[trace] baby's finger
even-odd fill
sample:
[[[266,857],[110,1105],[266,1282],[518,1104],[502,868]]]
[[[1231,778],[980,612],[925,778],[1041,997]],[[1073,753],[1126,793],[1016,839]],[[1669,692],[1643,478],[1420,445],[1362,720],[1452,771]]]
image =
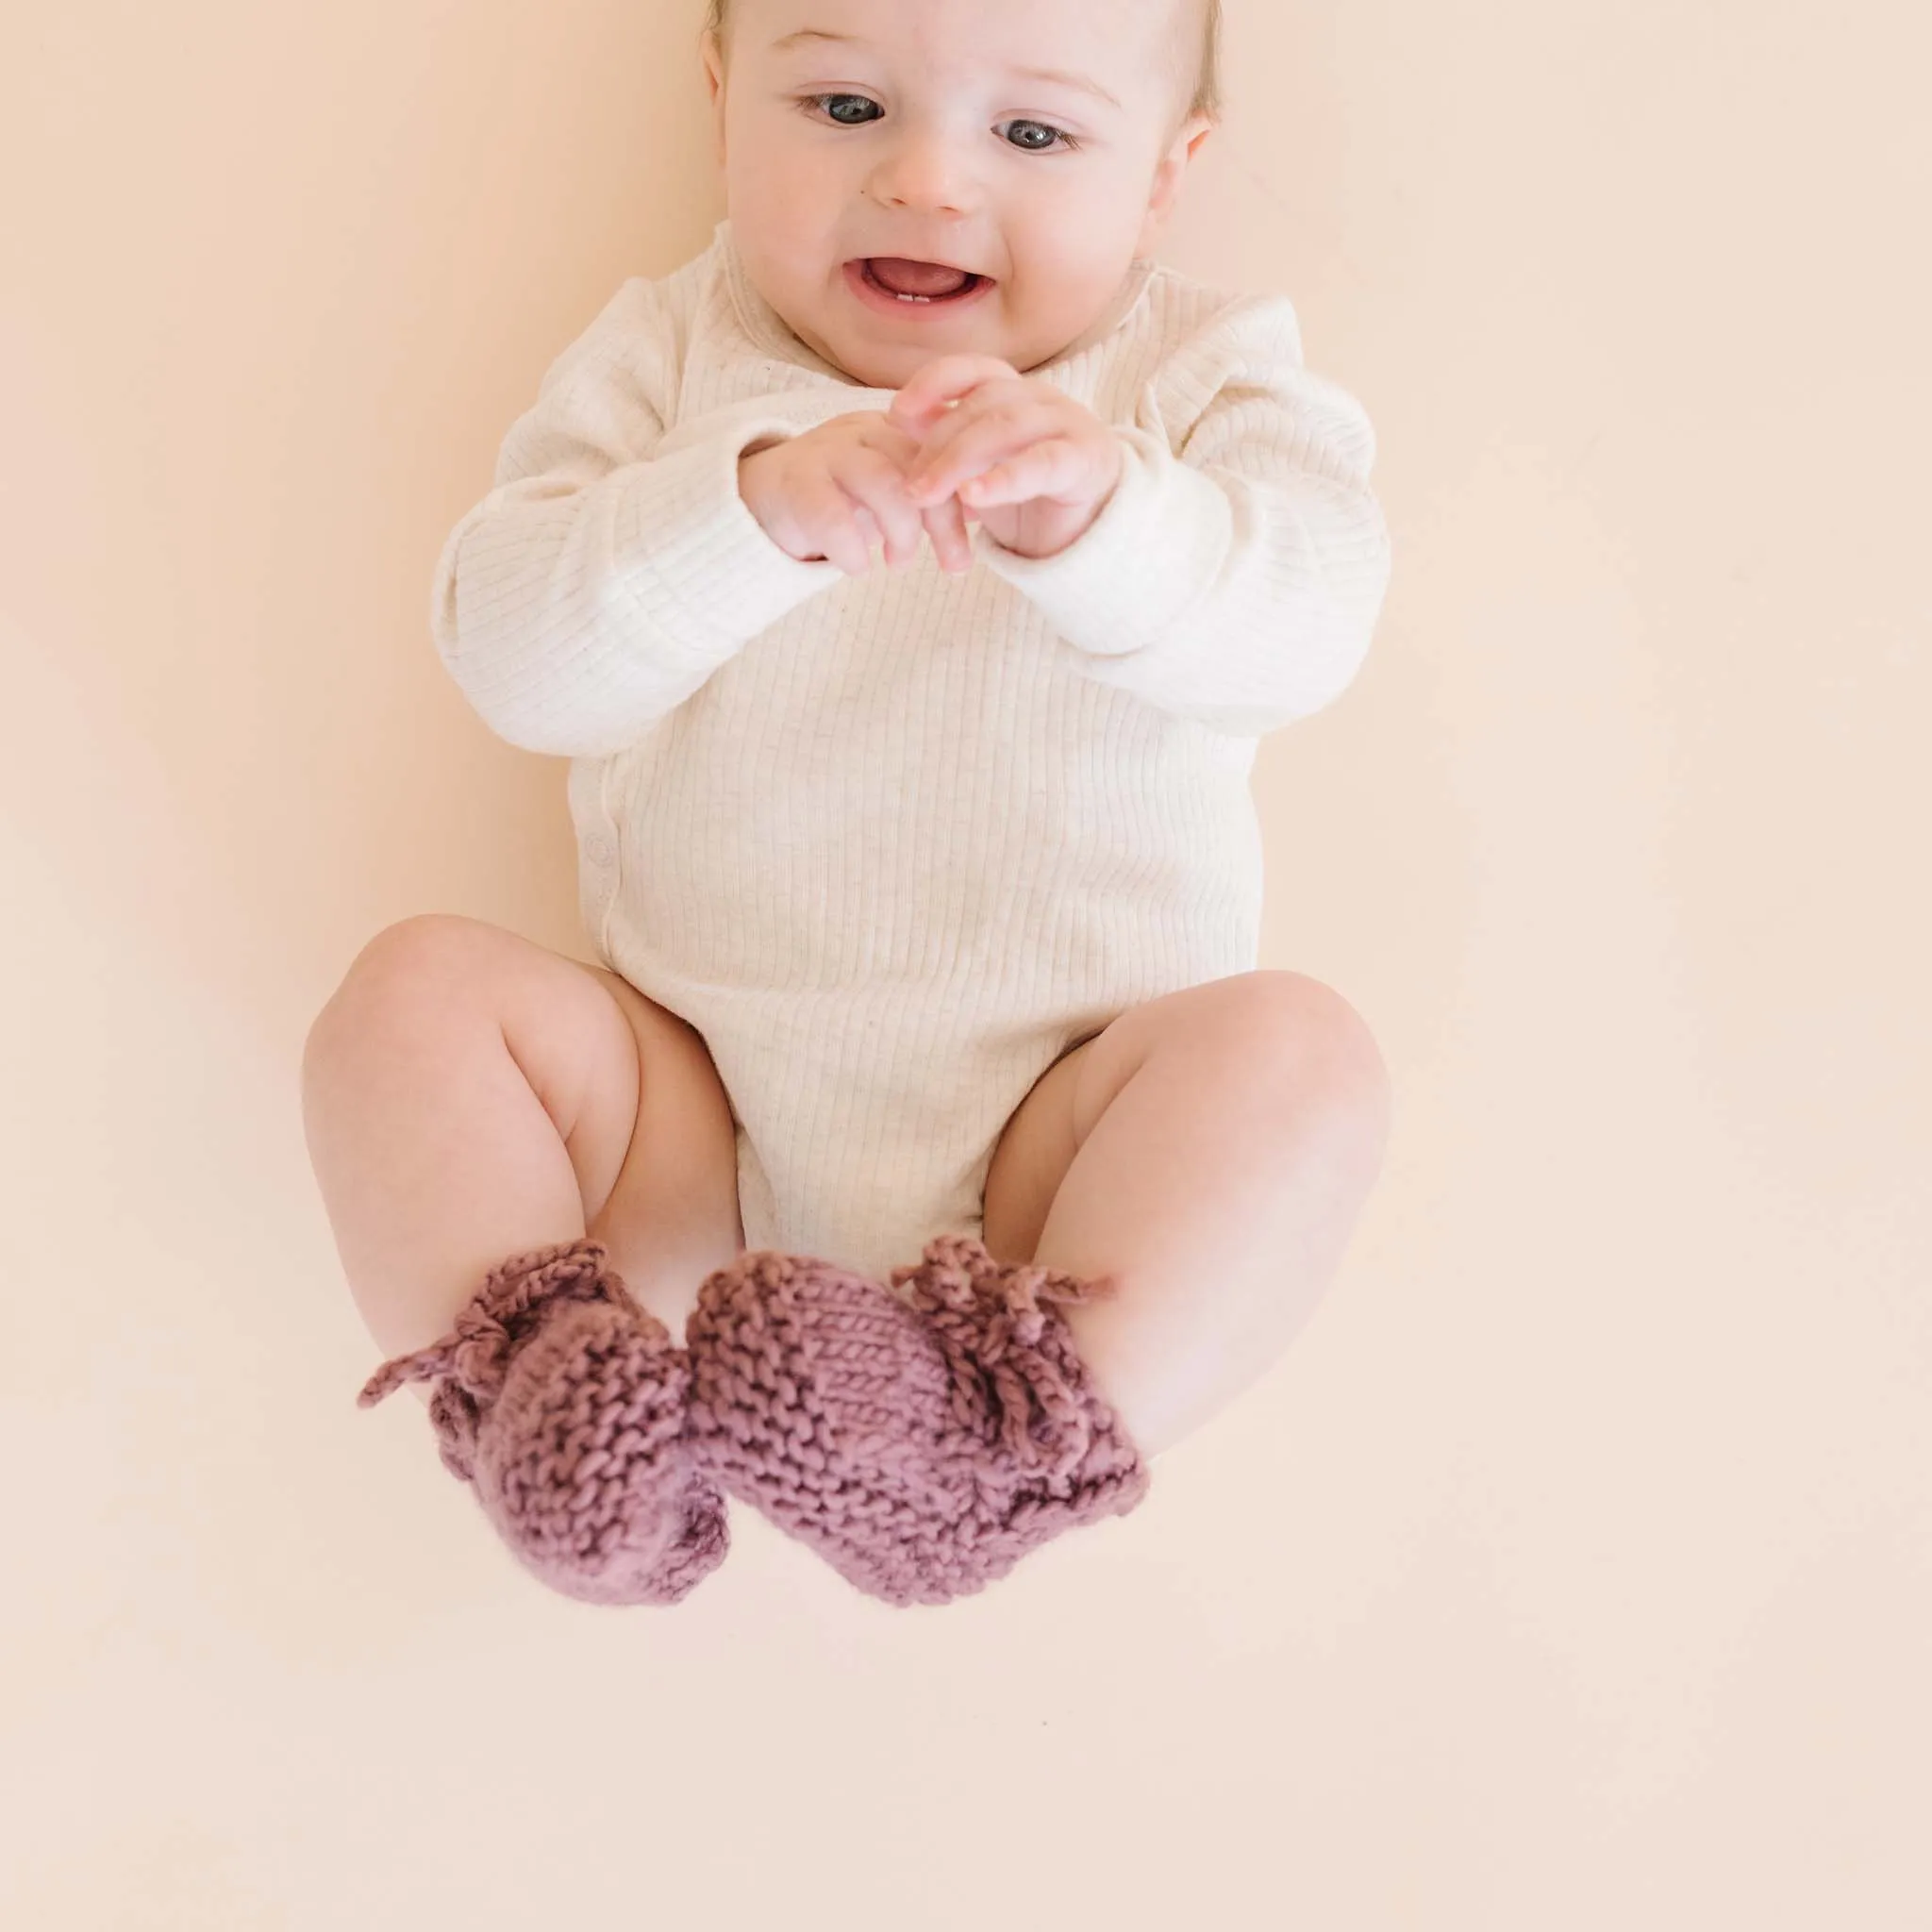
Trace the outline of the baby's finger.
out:
[[[1089,466],[1085,454],[1064,438],[1041,441],[961,483],[958,495],[976,508],[1058,494],[1070,496],[1076,491]]]
[[[917,556],[922,533],[921,514],[906,495],[903,468],[896,461],[876,451],[864,451],[841,467],[838,475],[841,488],[870,514],[873,526],[879,534],[889,567],[902,567]]]
[[[828,476],[813,491],[805,522],[814,540],[823,547],[826,559],[835,563],[849,575],[862,575],[871,570],[871,529],[858,520],[865,512]]]
[[[926,428],[936,414],[950,406],[958,406],[989,386],[1021,382],[1020,373],[1011,363],[991,356],[959,352],[939,358],[924,365],[894,397],[886,413],[892,422]]]
[[[924,522],[941,567],[951,574],[971,569],[972,552],[964,509],[956,496],[924,511]]]
[[[929,452],[908,479],[908,494],[913,502],[923,506],[954,494],[960,485],[994,465],[1019,456],[1025,449],[1054,433],[1055,424],[1046,410],[1023,403],[1005,406],[965,424],[958,434]]]

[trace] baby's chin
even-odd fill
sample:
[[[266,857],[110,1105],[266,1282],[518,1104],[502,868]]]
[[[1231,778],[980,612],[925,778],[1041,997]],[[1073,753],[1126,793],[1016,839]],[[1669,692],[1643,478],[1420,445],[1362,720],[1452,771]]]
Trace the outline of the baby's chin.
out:
[[[991,356],[1011,361],[991,333],[984,340],[956,341],[943,344],[911,341],[902,345],[864,343],[834,339],[823,346],[806,340],[824,361],[860,387],[896,390],[904,387],[921,370],[943,355],[960,354]]]
[[[792,325],[794,330],[820,358],[860,387],[896,390],[904,387],[920,370],[942,356],[959,354],[991,357],[1005,362],[1023,375],[1052,361],[1067,344],[1044,348],[1014,340],[994,323],[949,340],[924,339],[910,333],[903,343],[874,341],[858,338],[849,331],[831,331],[822,336]]]

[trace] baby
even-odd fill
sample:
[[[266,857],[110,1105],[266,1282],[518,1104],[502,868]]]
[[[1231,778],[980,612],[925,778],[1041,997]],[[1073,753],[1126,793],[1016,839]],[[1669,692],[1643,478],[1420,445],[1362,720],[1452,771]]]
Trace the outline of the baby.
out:
[[[407,920],[365,947],[309,1033],[303,1075],[308,1143],[352,1291],[388,1360],[360,1400],[415,1384],[446,1462],[531,1572],[586,1602],[675,1604],[723,1560],[737,1496],[888,1603],[942,1603],[983,1588],[1048,1539],[1138,1505],[1152,1457],[1203,1424],[1278,1358],[1335,1271],[1384,1155],[1389,1083],[1369,1030],[1341,996],[1299,974],[1257,970],[1262,854],[1249,781],[1258,737],[1323,708],[1350,684],[1370,644],[1390,574],[1369,421],[1349,394],[1306,371],[1289,300],[1205,288],[1150,258],[1190,162],[1219,120],[1214,0],[719,0],[702,39],[728,209],[705,252],[661,279],[631,279],[553,369],[505,444],[493,489],[449,537],[434,592],[437,650],[472,706],[509,743],[566,758],[592,967],[466,918]]]

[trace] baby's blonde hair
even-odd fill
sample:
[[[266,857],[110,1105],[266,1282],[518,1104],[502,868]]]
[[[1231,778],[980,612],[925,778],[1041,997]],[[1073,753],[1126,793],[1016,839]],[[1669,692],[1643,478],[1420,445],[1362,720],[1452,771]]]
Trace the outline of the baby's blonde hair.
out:
[[[1219,125],[1224,113],[1219,58],[1222,22],[1222,0],[1179,0],[1174,55],[1178,64],[1193,55],[1197,60],[1195,84],[1190,104],[1174,125],[1176,128],[1198,114]],[[728,55],[729,0],[708,0],[707,17],[700,35],[715,35],[723,55]],[[1195,15],[1200,17],[1200,38],[1198,50],[1193,47],[1191,26]]]

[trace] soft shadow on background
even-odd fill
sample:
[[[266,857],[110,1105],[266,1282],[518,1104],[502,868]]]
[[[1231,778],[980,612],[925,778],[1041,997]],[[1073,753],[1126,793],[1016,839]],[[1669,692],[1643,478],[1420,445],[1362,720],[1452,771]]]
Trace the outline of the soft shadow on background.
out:
[[[1932,1736],[1932,951],[1926,899],[1928,324],[1932,29],[1904,0],[1838,14],[1777,0],[1229,5],[1229,123],[1206,147],[1162,254],[1190,275],[1295,298],[1311,364],[1362,398],[1377,426],[1396,576],[1369,666],[1335,708],[1266,741],[1257,773],[1271,867],[1264,961],[1328,980],[1371,1020],[1397,1086],[1391,1161],[1335,1289],[1275,1372],[1160,1465],[1140,1513],[1049,1548],[987,1595],[934,1613],[877,1606],[743,1509],[728,1564],[677,1611],[605,1611],[551,1595],[519,1571],[437,1457],[419,1405],[353,1406],[377,1357],[344,1285],[301,1138],[297,1071],[306,1028],[366,939],[415,911],[462,911],[581,957],[562,763],[494,741],[436,662],[426,626],[432,563],[545,368],[629,274],[663,275],[704,246],[720,213],[690,3],[340,0],[325,8],[72,0],[8,8],[0,32],[0,856],[8,909],[0,1131],[10,1233],[0,1441],[10,1472],[0,1920],[37,1932],[627,1924],[889,1929],[1317,1925],[1330,1932],[1926,1927]]]

